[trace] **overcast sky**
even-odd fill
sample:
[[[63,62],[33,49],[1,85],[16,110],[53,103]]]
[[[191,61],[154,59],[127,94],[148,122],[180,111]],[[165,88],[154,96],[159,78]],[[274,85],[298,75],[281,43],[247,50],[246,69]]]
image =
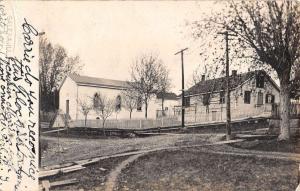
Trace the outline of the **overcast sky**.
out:
[[[122,80],[130,80],[129,67],[135,58],[141,54],[151,52],[158,53],[160,57],[170,70],[170,75],[173,85],[173,90],[176,94],[181,88],[181,72],[180,55],[175,56],[174,53],[183,48],[189,48],[185,56],[185,68],[186,82],[191,81],[192,72],[201,62],[197,46],[193,41],[189,34],[189,30],[185,23],[200,19],[203,13],[210,13],[213,2],[209,1],[198,2],[192,1],[173,1],[167,2],[163,1],[147,2],[120,2],[97,1],[65,2],[60,1],[50,2],[38,2],[28,1],[24,2],[18,2],[16,5],[16,15],[23,15],[37,28],[41,31],[45,31],[47,37],[52,43],[61,45],[66,48],[68,54],[73,56],[78,55],[84,65],[82,74],[90,76]]]

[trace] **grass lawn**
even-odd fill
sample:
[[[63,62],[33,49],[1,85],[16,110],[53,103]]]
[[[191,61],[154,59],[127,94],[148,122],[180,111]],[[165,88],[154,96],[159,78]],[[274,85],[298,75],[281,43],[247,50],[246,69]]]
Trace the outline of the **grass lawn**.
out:
[[[298,137],[292,137],[290,141],[278,141],[277,138],[268,139],[252,140],[247,140],[243,142],[236,143],[230,144],[232,146],[238,148],[253,150],[265,151],[282,152],[296,153],[300,153],[300,138]]]
[[[294,138],[288,142],[277,142],[276,138],[261,138],[258,140],[251,138],[243,142],[226,145],[205,146],[197,148],[183,148],[175,150],[166,150],[149,153],[139,158],[124,169],[118,178],[116,190],[186,190],[191,191],[195,190],[226,191],[237,190],[288,191],[295,190],[297,185],[298,165],[296,162],[261,158],[236,156],[232,155],[210,154],[202,152],[207,150],[224,151],[233,151],[237,148],[264,151],[287,152],[300,153],[300,142],[299,138]],[[126,152],[136,150],[152,149],[163,147],[189,145],[207,143],[213,136],[194,134],[164,135],[140,138],[130,138],[123,139],[119,137],[102,137],[100,134],[93,138],[79,137],[64,137],[59,139],[60,145],[66,150],[58,156],[56,152],[58,139],[54,136],[42,136],[43,159],[42,163],[47,165],[57,164],[62,159],[66,160],[65,162],[98,156]],[[63,180],[74,178],[78,179],[79,183],[69,186],[54,188],[54,190],[77,190],[81,189],[88,190],[105,190],[105,182],[111,170],[112,170],[128,157],[120,157],[101,161],[87,167],[83,170],[51,178],[50,181]]]
[[[290,162],[278,160],[264,159],[259,159],[252,157],[245,157],[202,153],[195,149],[183,149],[175,151],[161,151],[143,156],[131,164],[128,168],[124,169],[118,180],[118,186],[117,190],[204,190],[223,191],[238,190],[258,190],[267,191],[284,190],[288,191],[295,190],[297,183],[297,171],[298,165],[294,162]]]
[[[211,154],[201,152],[201,150],[225,150],[232,147],[224,145],[206,146],[199,148],[187,148],[175,150],[153,152],[139,158],[122,171],[118,178],[117,186],[115,190],[194,190],[208,190],[219,191],[242,190],[285,191],[295,190],[297,183],[297,173],[298,165],[296,162],[262,158],[235,156],[231,155]],[[56,188],[53,190],[78,190],[82,188],[85,190],[105,190],[105,182],[110,171],[128,157],[119,157],[100,161],[100,162],[87,167],[83,170],[51,178],[50,181],[63,180],[76,178],[80,181],[74,185]],[[249,140],[234,146],[236,147],[260,150],[267,149],[270,151],[280,151],[280,149],[286,148],[294,144],[294,142],[286,143],[283,145],[277,144],[275,139],[267,140]],[[260,146],[266,144],[264,147]]]

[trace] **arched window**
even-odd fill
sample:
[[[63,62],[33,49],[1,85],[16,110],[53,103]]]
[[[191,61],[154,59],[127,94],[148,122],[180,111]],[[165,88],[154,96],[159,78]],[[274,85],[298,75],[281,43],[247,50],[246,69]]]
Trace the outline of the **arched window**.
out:
[[[99,94],[97,93],[95,93],[93,99],[93,104],[94,108],[98,108],[100,104],[99,101]]]
[[[121,109],[122,102],[121,97],[119,94],[116,98],[116,111],[120,111]]]

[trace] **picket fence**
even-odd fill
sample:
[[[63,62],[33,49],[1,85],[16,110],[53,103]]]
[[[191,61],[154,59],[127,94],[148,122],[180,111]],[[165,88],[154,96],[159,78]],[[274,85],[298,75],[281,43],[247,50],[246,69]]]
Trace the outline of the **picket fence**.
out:
[[[106,120],[105,125],[104,127],[108,129],[115,129],[113,128],[122,129],[144,129],[161,127],[174,126],[180,125],[182,123],[175,117],[171,117],[173,118],[167,117],[169,118],[153,119],[133,119],[129,120],[125,119],[114,120],[112,119]],[[92,120],[87,120],[85,123],[85,120],[78,120],[70,121],[69,123],[69,127],[85,127],[98,128],[102,128],[102,120],[98,119],[94,119]]]
[[[289,108],[290,112],[289,110],[290,116],[292,118],[300,118],[300,103],[291,103]],[[278,106],[277,104],[272,114],[273,117],[275,118],[279,118],[280,116],[280,103]]]

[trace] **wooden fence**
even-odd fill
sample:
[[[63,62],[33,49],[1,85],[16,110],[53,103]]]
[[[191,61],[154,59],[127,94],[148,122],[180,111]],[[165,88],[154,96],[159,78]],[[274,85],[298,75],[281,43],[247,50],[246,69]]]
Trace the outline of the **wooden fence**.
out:
[[[226,105],[224,104],[220,106],[209,107],[211,108],[207,109],[204,107],[200,107],[192,106],[185,109],[185,122],[188,124],[192,123],[197,124],[201,124],[215,122],[225,122],[227,118],[226,117]],[[261,106],[257,106],[250,110],[245,110],[245,109],[241,107],[237,107],[235,108],[232,104],[231,111],[231,120],[239,120],[252,117],[252,118],[261,117],[271,117],[272,115],[273,108],[271,104],[265,104]]]
[[[290,108],[290,117],[293,118],[300,118],[300,103],[291,103]],[[272,117],[277,118],[281,117],[280,116],[280,105],[274,105],[274,108],[272,113]]]
[[[105,121],[105,128],[109,128],[114,129],[114,128],[121,129],[144,129],[161,127],[174,126],[180,125],[182,123],[175,117],[166,117],[168,118],[154,119],[133,119],[129,120],[125,119],[113,120],[113,119]],[[69,123],[69,127],[87,127],[98,128],[102,128],[102,120],[98,119],[94,119],[96,120],[87,120],[85,125],[85,120],[78,120],[70,121]]]

